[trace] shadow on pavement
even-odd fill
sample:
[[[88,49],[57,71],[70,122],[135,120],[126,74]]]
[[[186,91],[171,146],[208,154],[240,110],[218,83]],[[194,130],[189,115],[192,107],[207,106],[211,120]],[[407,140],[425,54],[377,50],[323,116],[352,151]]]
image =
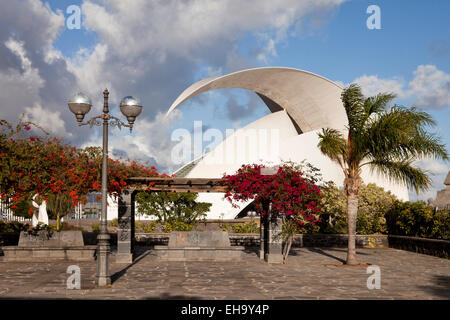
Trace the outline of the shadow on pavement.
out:
[[[340,262],[344,263],[345,261],[344,259],[337,257],[331,254],[327,253],[321,249],[315,248],[307,248],[308,251],[320,254],[334,259]]]
[[[147,249],[149,250],[140,251],[138,254],[136,259],[130,264],[121,270],[115,273],[111,276],[111,284],[112,284],[125,274],[129,268],[130,268],[136,264],[145,257],[151,253],[151,250]]]
[[[448,299],[450,299],[450,276],[436,275],[433,280],[434,280],[434,286],[420,286],[418,287],[432,294],[441,298]]]

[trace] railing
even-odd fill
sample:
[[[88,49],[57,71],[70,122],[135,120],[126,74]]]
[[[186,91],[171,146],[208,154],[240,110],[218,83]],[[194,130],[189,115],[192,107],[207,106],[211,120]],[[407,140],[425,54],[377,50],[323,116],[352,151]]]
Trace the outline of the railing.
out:
[[[15,216],[12,210],[8,208],[7,204],[3,202],[0,202],[0,220],[7,221],[11,221],[26,222],[31,223],[31,219],[28,219],[24,217],[19,216]]]

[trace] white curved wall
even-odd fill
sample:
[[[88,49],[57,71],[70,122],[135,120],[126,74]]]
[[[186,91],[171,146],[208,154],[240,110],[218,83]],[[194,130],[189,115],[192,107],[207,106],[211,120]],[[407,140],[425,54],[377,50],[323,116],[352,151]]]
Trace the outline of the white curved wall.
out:
[[[192,170],[188,173],[187,177],[196,178],[221,178],[224,173],[233,174],[240,168],[242,164],[265,163],[269,161],[273,164],[278,164],[281,160],[299,162],[304,160],[319,168],[324,180],[332,180],[339,186],[343,185],[344,176],[339,166],[323,155],[317,147],[319,129],[298,135],[289,117],[285,111],[280,111],[268,115],[238,130],[215,148],[212,152],[206,154]],[[223,194],[209,193],[200,193],[197,201],[209,202],[213,204],[207,219],[232,219],[249,203],[244,203],[238,208],[233,208],[229,202],[223,198]],[[371,174],[369,168],[364,168],[362,175],[365,184],[373,182],[396,195],[399,199],[408,200],[407,188],[401,185],[390,183],[375,174]],[[244,146],[237,141],[243,141],[244,135],[255,136],[252,141],[248,139]],[[266,146],[268,151],[264,157],[264,150]]]

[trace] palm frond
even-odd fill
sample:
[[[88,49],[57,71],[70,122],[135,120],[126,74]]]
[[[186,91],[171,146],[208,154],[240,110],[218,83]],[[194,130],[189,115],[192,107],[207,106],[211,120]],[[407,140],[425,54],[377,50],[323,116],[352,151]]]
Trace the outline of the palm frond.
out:
[[[394,107],[388,113],[384,113],[375,119],[371,119],[368,123],[366,128],[364,145],[367,149],[365,156],[372,158],[385,158],[387,154],[393,159],[409,158],[414,157],[418,158],[429,157],[448,159],[448,153],[445,146],[436,135],[426,132],[424,127],[435,124],[430,115],[426,113],[413,108],[407,109],[400,107]]]
[[[345,140],[339,131],[335,129],[328,128],[324,128],[320,134],[319,132],[319,141],[318,146],[321,152],[332,160],[339,163],[344,170],[344,163],[347,152],[347,145]]]
[[[348,121],[348,127],[350,135],[357,131],[363,122],[364,114],[364,109],[363,105],[364,101],[364,97],[361,91],[361,88],[356,84],[352,84],[342,92],[341,97],[342,102],[347,115]]]
[[[363,104],[366,115],[366,119],[367,118],[374,114],[379,114],[386,110],[387,107],[390,101],[392,101],[396,96],[395,94],[391,93],[380,93],[375,96],[365,99]]]
[[[396,182],[404,183],[408,186],[415,189],[416,192],[428,190],[431,184],[431,180],[428,175],[429,172],[413,166],[411,159],[397,161],[377,159],[378,160],[372,160],[369,164],[372,170],[374,170],[383,175],[389,180]]]

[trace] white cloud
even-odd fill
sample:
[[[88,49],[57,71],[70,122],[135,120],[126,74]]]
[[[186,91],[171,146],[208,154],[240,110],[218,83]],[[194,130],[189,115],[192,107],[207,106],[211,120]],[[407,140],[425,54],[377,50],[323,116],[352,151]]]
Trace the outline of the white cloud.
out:
[[[409,94],[418,98],[415,103],[416,106],[424,108],[435,108],[450,107],[450,75],[438,69],[433,65],[420,65],[414,73],[414,79],[409,83],[410,89]]]
[[[168,129],[181,121],[182,114],[179,110],[175,110],[166,117],[164,113],[158,113],[153,121],[149,121],[146,119],[141,119],[135,122],[133,130],[133,134],[129,134],[128,128],[122,128],[123,132],[118,134],[118,130],[110,128],[115,131],[111,133],[109,139],[109,156],[114,158],[123,157],[136,160],[147,161],[149,160],[155,164],[159,164],[161,173],[172,173],[179,165],[172,163],[170,150],[177,142],[171,141],[171,135]],[[81,148],[92,146],[102,146],[102,137],[94,137],[82,144]]]
[[[67,70],[65,57],[52,46],[64,27],[65,16],[60,10],[53,12],[48,4],[37,0],[11,0],[2,2],[2,8],[0,16],[0,96],[2,103],[0,110],[0,118],[15,123],[22,113],[26,113],[25,118],[34,122],[61,137],[70,137],[77,124],[73,116],[68,110],[66,102],[75,86],[76,77]],[[85,139],[86,134],[79,131],[77,135],[73,137],[75,141]]]
[[[143,0],[128,2],[118,0],[102,1],[89,0],[83,2],[84,26],[98,35],[98,42],[92,50],[81,50],[69,63],[69,70],[77,76],[77,87],[86,92],[94,102],[102,87],[107,87],[110,92],[110,101],[114,104],[118,102],[122,96],[130,94],[139,97],[144,104],[143,114],[136,122],[136,137],[123,137],[114,142],[114,147],[125,151],[130,156],[144,155],[155,159],[162,165],[169,167],[170,153],[165,149],[170,144],[164,136],[169,137],[157,113],[165,113],[177,95],[197,79],[200,65],[209,76],[234,71],[252,66],[257,62],[268,62],[276,53],[276,45],[286,37],[288,29],[293,27],[306,16],[316,11],[333,9],[344,0],[279,0],[219,1],[197,0],[176,1],[172,0],[155,2]],[[238,53],[239,42],[243,37],[249,35],[255,37],[257,49],[252,47],[250,60]],[[146,127],[144,136],[142,127]],[[150,131],[152,139],[148,139]]]
[[[417,194],[411,190],[409,196],[411,201],[421,200],[426,201],[431,198],[435,199],[437,191],[444,189],[445,185],[443,183],[450,169],[445,163],[436,160],[434,159],[429,158],[420,160],[415,163],[418,167],[429,172],[429,176],[432,180],[432,184],[428,190]]]
[[[403,79],[397,77],[389,78],[380,78],[376,75],[364,75],[356,79],[351,83],[356,83],[360,85],[364,96],[372,96],[381,93],[391,92],[396,94],[398,98],[409,98],[414,99],[414,106],[422,108],[439,108],[450,107],[450,74],[444,72],[433,65],[419,65],[413,73],[414,77],[406,87]]]
[[[404,84],[402,80],[397,78],[386,79],[380,78],[376,75],[363,75],[352,82],[361,85],[362,93],[366,96],[373,96],[379,93],[387,93],[387,92],[396,94],[398,98],[402,98],[406,96],[405,95],[403,89]]]
[[[39,70],[33,66],[24,48],[24,43],[10,38],[4,42],[4,46],[15,56],[19,59],[19,64],[18,68],[13,68],[11,67],[5,70],[0,70],[0,94],[2,98],[2,103],[10,108],[9,112],[18,110],[15,108],[20,104],[29,106],[38,101],[40,101],[39,90],[44,86],[45,82],[39,74]]]
[[[0,109],[0,118],[15,121],[20,113],[28,112],[28,118],[44,125],[58,134],[67,137],[71,136],[70,142],[82,145],[88,138],[92,131],[79,129],[73,116],[67,109],[66,100],[77,91],[83,91],[90,96],[94,104],[92,114],[101,108],[103,88],[108,88],[110,92],[110,103],[113,114],[118,103],[123,96],[134,95],[140,98],[144,105],[144,111],[136,123],[136,133],[134,137],[123,137],[110,140],[132,157],[142,155],[153,158],[164,166],[170,166],[166,148],[171,144],[159,113],[164,114],[177,95],[197,79],[199,66],[212,74],[226,73],[253,66],[257,63],[270,61],[277,54],[276,46],[285,39],[287,34],[306,18],[314,13],[331,10],[341,4],[345,0],[259,0],[237,1],[233,0],[213,1],[206,0],[158,1],[87,0],[82,3],[83,27],[93,31],[97,36],[97,43],[91,48],[81,48],[75,57],[68,59],[52,45],[66,25],[63,12],[51,10],[49,5],[37,0],[11,0],[2,5],[0,17],[0,95],[7,108]],[[256,41],[247,55],[240,54],[240,40],[247,36],[254,37]]]
[[[43,108],[40,104],[36,103],[31,107],[26,107],[24,120],[33,122],[39,125],[47,131],[54,134],[59,135],[64,135],[68,137],[72,137],[72,133],[65,131],[65,122],[61,118],[61,112],[51,112],[50,110]]]

